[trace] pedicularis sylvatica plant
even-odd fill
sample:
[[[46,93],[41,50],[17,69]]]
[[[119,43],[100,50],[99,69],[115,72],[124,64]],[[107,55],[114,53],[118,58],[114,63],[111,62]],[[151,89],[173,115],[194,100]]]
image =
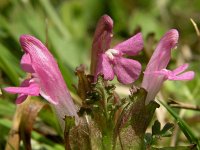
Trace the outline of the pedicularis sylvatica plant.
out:
[[[82,65],[76,68],[76,74],[78,78],[77,93],[81,100],[80,105],[74,103],[62,76],[56,61],[44,44],[34,37],[30,35],[21,35],[20,40],[21,47],[24,52],[21,61],[21,68],[30,75],[23,81],[19,87],[8,87],[3,89],[8,93],[18,94],[16,102],[18,104],[24,103],[24,101],[28,101],[27,96],[41,96],[48,101],[55,111],[59,122],[63,132],[63,136],[66,149],[81,149],[90,150],[103,149],[107,150],[124,149],[143,149],[148,148],[149,144],[145,138],[145,133],[148,126],[151,121],[156,108],[160,105],[155,101],[155,97],[159,91],[164,81],[169,80],[192,80],[194,77],[194,71],[184,71],[188,68],[188,64],[184,64],[173,70],[168,70],[167,66],[170,60],[172,49],[177,46],[179,35],[177,29],[171,29],[161,38],[143,73],[141,63],[127,56],[135,56],[142,52],[143,46],[143,42],[142,33],[138,33],[132,37],[116,45],[111,47],[111,41],[113,37],[113,21],[109,16],[105,15],[100,18],[97,25],[93,40],[91,52],[91,60],[90,73],[86,74],[85,67]],[[121,84],[129,84],[131,93],[122,99],[115,90],[115,85],[110,83],[116,77]],[[134,86],[134,82],[143,74],[143,78],[140,87]],[[164,129],[169,128],[169,124]]]

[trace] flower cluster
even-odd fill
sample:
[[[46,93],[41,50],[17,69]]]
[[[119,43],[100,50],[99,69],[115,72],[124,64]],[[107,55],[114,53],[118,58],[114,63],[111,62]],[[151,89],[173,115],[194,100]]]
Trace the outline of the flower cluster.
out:
[[[58,114],[62,127],[64,123],[63,118],[66,116],[75,116],[77,122],[78,120],[77,111],[57,64],[54,58],[47,48],[37,39],[30,35],[22,35],[20,38],[20,44],[25,53],[22,57],[21,62],[21,67],[25,72],[32,74],[30,78],[23,81],[20,87],[10,87],[3,89],[10,93],[19,94],[16,101],[17,105],[21,103],[26,99],[28,95],[34,96],[38,96],[39,94],[52,104]],[[91,65],[91,73],[94,77],[96,82],[98,75],[103,75],[104,80],[113,80],[116,74],[118,81],[124,84],[129,84],[137,80],[141,72],[141,64],[137,61],[130,58],[126,58],[126,56],[136,56],[143,48],[143,43],[142,34],[138,33],[126,41],[122,42],[111,48],[110,48],[112,36],[113,22],[109,16],[106,15],[102,16],[97,25],[92,46]],[[171,50],[178,44],[178,30],[172,29],[167,32],[161,39],[150,60],[144,72],[144,77],[141,86],[148,92],[146,102],[147,103],[153,100],[160,89],[164,80],[190,80],[194,78],[194,72],[190,71],[183,73],[188,67],[187,63],[171,71],[166,69],[171,57]]]
[[[105,15],[99,20],[95,33],[92,49],[93,54],[92,55],[93,59],[92,63],[95,64],[92,72],[96,79],[99,74],[104,75],[104,80],[113,80],[115,74],[119,82],[123,84],[128,84],[134,82],[139,76],[141,72],[141,66],[139,62],[128,58],[124,58],[123,55],[133,56],[137,55],[141,51],[143,47],[143,42],[142,35],[143,34],[139,33],[127,40],[123,42],[118,44],[112,48],[110,48],[110,44],[112,36],[113,21],[109,16]],[[161,87],[163,82],[168,79],[169,80],[190,80],[194,78],[194,72],[190,71],[183,73],[188,67],[187,63],[172,71],[166,69],[171,57],[171,50],[177,46],[178,40],[179,35],[177,29],[171,29],[162,37],[155,50],[148,64],[144,73],[144,76],[141,87],[145,88],[148,92],[146,102],[147,103],[154,99],[156,95],[159,91]]]

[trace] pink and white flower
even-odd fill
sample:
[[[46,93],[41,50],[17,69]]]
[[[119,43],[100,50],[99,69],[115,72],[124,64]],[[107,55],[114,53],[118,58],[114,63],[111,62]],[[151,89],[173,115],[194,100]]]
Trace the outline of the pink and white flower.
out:
[[[110,48],[110,45],[112,37],[112,33],[113,23],[112,19],[109,16],[106,15],[102,16],[97,25],[96,31],[95,32],[94,39],[92,47],[92,54],[91,73],[94,74],[96,80],[98,75],[100,74],[104,75],[104,79],[107,80],[113,80],[115,74],[117,77],[118,81],[124,84],[128,84],[134,82],[139,76],[141,72],[141,64],[137,61],[127,58],[124,57],[125,55],[134,56],[138,54],[142,49],[143,47],[143,42],[142,35],[143,34],[139,33],[127,40],[123,42],[118,44],[112,48]]]
[[[61,126],[64,127],[64,122],[63,118],[66,116],[74,116],[78,119],[76,108],[73,102],[64,80],[58,67],[57,63],[52,55],[49,51],[39,40],[32,36],[28,35],[22,35],[20,38],[20,42],[21,46],[25,53],[22,57],[21,62],[21,68],[25,71],[31,74],[31,78],[23,81],[20,87],[12,87],[4,88],[5,91],[15,94],[19,94],[16,103],[19,104],[23,102],[27,97],[29,95],[34,96],[38,96],[39,94],[52,104],[53,108],[55,108],[56,112],[59,117],[59,121],[61,122]]]
[[[147,66],[145,71],[144,73],[144,77],[142,83],[142,87],[146,89],[148,93],[146,99],[146,103],[148,103],[154,99],[156,95],[159,91],[162,85],[165,80],[191,80],[193,79],[195,74],[193,71],[189,71],[184,73],[181,72],[185,71],[188,67],[188,64],[185,64],[172,71],[166,69],[171,57],[171,50],[177,46],[178,40],[179,35],[177,30],[173,29],[171,29],[162,37]]]

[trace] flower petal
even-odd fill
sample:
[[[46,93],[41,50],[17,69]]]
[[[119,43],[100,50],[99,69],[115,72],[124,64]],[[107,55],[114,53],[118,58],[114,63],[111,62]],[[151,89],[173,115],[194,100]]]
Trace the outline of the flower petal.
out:
[[[97,72],[95,74],[95,81],[97,80],[97,76],[101,74],[103,75],[105,80],[113,80],[114,76],[114,74],[110,61],[109,63],[109,59],[106,54],[102,54],[100,55],[99,56],[99,60],[97,66]]]
[[[26,100],[28,96],[28,95],[23,94],[19,94],[16,100],[16,104],[20,104]]]
[[[189,71],[175,76],[168,76],[168,79],[171,80],[192,80],[194,78],[195,74],[193,71]]]
[[[21,60],[20,65],[21,63],[21,68],[25,71],[30,73],[34,73],[34,71],[31,64],[31,59],[29,54],[25,53],[22,57]]]
[[[120,57],[113,59],[114,66],[113,64],[114,73],[116,74],[118,81],[124,84],[129,84],[133,82],[138,79],[139,76],[141,72],[141,64],[137,61],[134,60],[121,57]]]
[[[20,87],[10,87],[4,88],[5,91],[9,93],[16,94],[22,94],[34,96],[38,96],[40,91],[40,88],[38,83],[33,82],[32,83],[30,79],[26,79],[28,80],[24,80],[21,85]]]
[[[144,74],[152,74],[156,76],[159,76],[157,75],[164,77],[164,80],[168,80],[166,79],[171,80],[192,80],[194,77],[195,73],[192,71],[188,71],[184,73],[180,74],[182,72],[179,72],[179,75],[177,75],[177,72],[173,73],[175,72],[165,69],[164,69],[160,71],[150,72],[147,73],[146,71]],[[176,70],[180,71],[180,69],[183,69],[184,66],[183,65],[178,68],[174,70]],[[184,68],[183,72],[185,70]]]
[[[173,73],[177,75],[181,73],[187,69],[189,65],[188,64],[184,64],[180,66],[172,71]]]
[[[116,45],[113,49],[119,50],[119,51],[123,53],[121,54],[126,54],[132,56],[136,55],[141,51],[143,47],[143,43],[142,34],[140,33],[137,34],[127,40]]]
[[[192,80],[194,78],[195,74],[193,71],[188,71],[184,73],[181,72],[185,71],[188,67],[190,65],[186,64],[184,64],[180,66],[172,71],[171,70],[171,74],[174,74],[172,76],[168,76],[168,79],[171,80]]]
[[[91,74],[93,75],[95,74],[98,61],[98,56],[99,54],[104,52],[105,50],[109,49],[111,40],[112,38],[112,34],[113,22],[111,18],[107,15],[103,15],[99,20],[96,28],[92,45],[91,56],[91,66],[90,71],[91,69]]]

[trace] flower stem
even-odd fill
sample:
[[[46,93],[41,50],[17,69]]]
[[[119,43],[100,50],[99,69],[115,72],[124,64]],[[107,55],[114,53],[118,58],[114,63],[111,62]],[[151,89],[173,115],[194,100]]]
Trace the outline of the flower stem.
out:
[[[108,127],[104,133],[101,134],[103,134],[102,137],[102,142],[103,150],[112,150],[113,144],[112,143],[113,139],[112,141],[113,135],[112,131],[114,131],[112,129]]]

